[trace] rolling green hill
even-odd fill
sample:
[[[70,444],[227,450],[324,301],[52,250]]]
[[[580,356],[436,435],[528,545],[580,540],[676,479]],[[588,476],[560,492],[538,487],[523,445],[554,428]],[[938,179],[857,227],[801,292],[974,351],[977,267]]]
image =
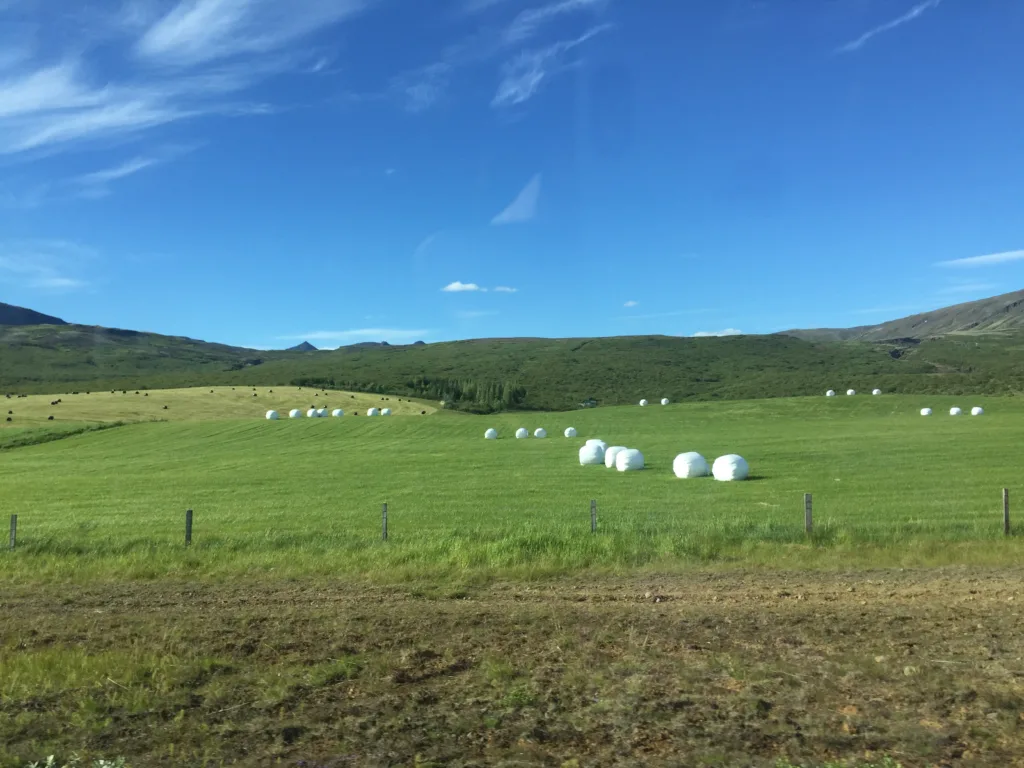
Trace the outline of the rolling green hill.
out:
[[[51,325],[67,325],[65,321],[59,318],[43,314],[29,309],[0,302],[0,326]]]

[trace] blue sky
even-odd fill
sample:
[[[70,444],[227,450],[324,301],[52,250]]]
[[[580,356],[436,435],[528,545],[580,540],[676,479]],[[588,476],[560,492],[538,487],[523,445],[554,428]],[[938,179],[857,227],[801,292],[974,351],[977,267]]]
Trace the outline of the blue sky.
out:
[[[59,315],[74,322],[141,329],[263,348],[284,347],[307,338],[322,348],[366,340],[410,341],[481,337],[768,332],[794,327],[861,325],[1024,287],[1024,45],[1024,3],[998,0],[424,0],[0,0],[0,300]]]

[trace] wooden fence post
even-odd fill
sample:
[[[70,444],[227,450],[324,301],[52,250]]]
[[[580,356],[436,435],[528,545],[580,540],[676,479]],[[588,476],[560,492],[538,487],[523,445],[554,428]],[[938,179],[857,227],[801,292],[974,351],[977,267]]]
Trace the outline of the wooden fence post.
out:
[[[804,493],[804,507],[805,517],[804,521],[805,525],[805,532],[811,535],[813,527],[812,504],[812,494],[808,493]]]
[[[387,542],[388,536],[388,505],[385,501],[382,506],[382,540]]]
[[[192,539],[193,510],[191,509],[186,510],[185,523],[185,545],[190,547]]]
[[[1007,488],[1002,488],[1003,514],[1003,531],[1005,536],[1009,536],[1011,532],[1010,521],[1009,492]]]
[[[12,514],[10,520],[10,530],[9,547],[11,551],[14,551],[16,546],[17,515],[18,514]]]
[[[597,528],[597,504],[596,499],[592,499],[590,504],[591,518],[591,532],[596,534]]]

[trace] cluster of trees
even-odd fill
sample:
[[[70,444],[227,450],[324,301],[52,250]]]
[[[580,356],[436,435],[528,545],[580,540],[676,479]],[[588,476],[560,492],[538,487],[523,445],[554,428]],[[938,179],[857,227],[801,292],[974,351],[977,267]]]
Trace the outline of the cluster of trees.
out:
[[[486,413],[524,407],[528,390],[516,381],[483,381],[419,375],[400,383],[384,383],[346,380],[326,377],[303,377],[292,381],[293,386],[328,389],[339,389],[369,393],[394,394],[401,392],[410,396],[442,401],[449,407],[479,413]]]

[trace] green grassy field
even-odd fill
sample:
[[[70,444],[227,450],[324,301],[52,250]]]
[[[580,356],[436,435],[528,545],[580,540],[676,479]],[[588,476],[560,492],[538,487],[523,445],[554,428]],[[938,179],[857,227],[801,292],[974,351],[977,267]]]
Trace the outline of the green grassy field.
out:
[[[1015,537],[1002,537],[1001,487],[1013,487],[1020,475],[1017,442],[1024,426],[1024,402],[1009,398],[866,396],[592,409],[568,413],[376,419],[359,418],[266,422],[261,416],[271,395],[255,406],[230,389],[211,395],[204,420],[132,424],[0,452],[3,488],[0,515],[19,515],[19,548],[0,558],[0,578],[10,580],[155,578],[165,576],[240,577],[273,569],[278,575],[341,574],[385,581],[446,578],[467,580],[563,574],[585,570],[668,569],[698,564],[743,562],[795,566],[1013,562],[1023,551]],[[64,397],[69,423],[180,414],[205,396],[190,392],[150,394],[151,409],[180,396],[172,411],[142,409],[139,396],[107,393]],[[676,479],[670,469],[674,455],[693,449],[712,459],[724,453],[740,453],[751,463],[752,480],[740,483]],[[634,474],[578,465],[577,449],[589,436],[643,450],[648,469]],[[809,539],[803,531],[803,493],[814,496],[815,530]],[[546,427],[548,439],[512,440],[516,427]],[[952,404],[986,407],[983,417],[945,415]],[[185,509],[194,509],[193,546],[182,547]],[[381,503],[389,503],[389,541],[381,542]],[[599,532],[590,534],[590,499],[598,501]],[[46,408],[22,400],[15,406],[38,418]],[[420,405],[392,399],[393,407],[419,414]],[[483,431],[496,426],[503,439],[484,441]],[[570,424],[579,430],[578,440],[561,437]],[[936,409],[929,419],[917,415],[923,404]],[[21,444],[32,438],[24,430],[13,434]],[[280,393],[282,409],[296,397]]]

